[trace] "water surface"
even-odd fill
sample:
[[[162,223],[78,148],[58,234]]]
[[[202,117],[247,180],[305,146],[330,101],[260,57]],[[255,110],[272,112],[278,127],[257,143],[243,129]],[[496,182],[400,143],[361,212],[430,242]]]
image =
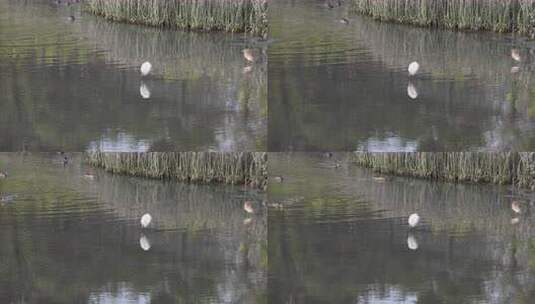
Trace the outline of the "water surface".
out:
[[[376,22],[370,18],[349,14],[347,5],[328,9],[321,0],[296,0],[292,1],[273,1],[270,6],[271,35],[275,42],[269,48],[268,90],[269,102],[269,151],[317,151],[324,150],[353,151],[481,151],[512,150],[525,151],[535,149],[535,96],[532,89],[534,72],[533,59],[534,44],[513,36],[488,33],[464,33]],[[408,76],[407,67],[413,60],[421,64],[420,74],[412,78]],[[522,58],[520,63],[513,60],[511,54],[513,48],[517,48]],[[340,18],[348,18],[349,24],[341,24]]]
[[[19,151],[23,150],[44,151],[82,151],[90,149],[109,151],[204,151],[211,150],[222,151],[265,150],[267,129],[267,86],[265,61],[249,65],[241,55],[244,47],[265,48],[264,44],[240,34],[212,33],[193,33],[114,23],[81,12],[80,4],[66,5],[44,0],[0,0],[0,151]],[[139,67],[145,60],[153,64],[153,71],[149,77],[141,77]],[[68,19],[72,15],[75,21]]]
[[[505,187],[447,184],[398,177],[384,182],[376,181],[370,171],[344,165],[340,168],[334,168],[335,160],[322,158],[311,154],[280,154],[270,154],[270,174],[284,176],[283,183],[271,182],[268,195],[270,203],[283,202],[284,208],[270,208],[268,216],[268,242],[269,246],[268,295],[270,303],[531,303],[535,290],[535,221],[530,204],[534,195]],[[421,225],[414,229],[409,229],[407,222],[408,215],[416,211],[421,217]],[[512,213],[510,206],[512,198],[521,201],[523,213],[518,215]],[[335,155],[335,159],[344,160],[346,155]]]
[[[0,157],[0,170],[7,170],[9,177],[0,181],[0,290],[0,303],[260,303],[265,302],[267,255],[266,235],[267,229],[265,216],[247,216],[241,207],[246,198],[260,203],[265,195],[239,187],[216,185],[190,185],[113,175],[97,170],[91,170],[81,164],[79,155],[73,155],[71,161],[65,168],[58,155],[29,155],[2,153]],[[143,213],[151,213],[153,220],[150,229],[141,229],[139,219]],[[95,175],[94,180],[83,177],[88,172]]]

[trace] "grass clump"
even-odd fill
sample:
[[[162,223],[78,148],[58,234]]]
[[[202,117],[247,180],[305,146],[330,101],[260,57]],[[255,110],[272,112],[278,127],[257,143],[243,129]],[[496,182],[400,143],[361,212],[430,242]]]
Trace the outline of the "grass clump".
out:
[[[214,152],[167,152],[131,153],[86,152],[85,159],[87,163],[92,166],[101,168],[112,173],[160,179],[171,179],[185,182],[204,183],[244,184],[261,189],[267,189],[267,154],[260,152],[230,152],[226,153]]]
[[[87,0],[85,7],[88,12],[99,15],[111,20],[145,25],[175,27],[186,29],[205,31],[245,32],[261,36],[267,36],[267,0]]]
[[[535,36],[535,0],[353,0],[351,9],[355,12],[365,14],[383,21],[390,21],[413,25],[443,27],[464,30],[488,30],[498,32],[514,32],[527,35]]]
[[[521,187],[535,190],[535,153],[498,152],[494,153],[470,152],[412,153],[378,153],[357,152],[353,153],[353,162],[360,166],[370,168],[380,173],[415,177],[452,182],[467,182],[501,184],[511,184]]]

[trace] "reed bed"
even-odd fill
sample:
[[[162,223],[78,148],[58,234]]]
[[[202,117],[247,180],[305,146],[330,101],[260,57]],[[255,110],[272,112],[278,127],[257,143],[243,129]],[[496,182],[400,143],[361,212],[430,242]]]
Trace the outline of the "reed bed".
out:
[[[365,14],[379,20],[424,26],[444,27],[453,29],[468,30],[487,30],[499,32],[515,32],[520,34],[535,35],[535,0],[352,0],[351,9],[355,12]]]
[[[521,187],[535,190],[535,153],[519,153],[511,152],[491,153],[469,152],[419,153],[378,153],[354,152],[352,161],[358,165],[370,168],[380,173],[407,176],[453,182],[466,182],[500,184],[511,184]]]
[[[111,173],[160,179],[171,179],[183,182],[202,183],[213,183],[242,184],[261,189],[267,189],[267,154],[258,152],[231,152],[227,153],[209,152],[177,152],[121,153],[86,152],[85,161],[92,166],[102,168]]]
[[[85,8],[89,12],[116,21],[155,26],[175,27],[193,30],[208,31],[246,32],[254,35],[267,36],[267,0],[87,0]]]

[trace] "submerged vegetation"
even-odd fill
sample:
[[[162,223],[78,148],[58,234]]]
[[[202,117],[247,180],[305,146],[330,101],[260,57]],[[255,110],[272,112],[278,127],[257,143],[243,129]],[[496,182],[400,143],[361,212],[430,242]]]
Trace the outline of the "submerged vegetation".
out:
[[[513,32],[535,36],[535,0],[529,0],[403,0],[351,0],[352,8],[354,12],[365,14],[383,21],[391,21],[422,26],[431,26],[465,30],[489,30],[499,32]]]
[[[378,153],[356,152],[353,156],[353,161],[358,165],[370,168],[380,173],[408,176],[454,182],[471,182],[501,184],[513,184],[517,186],[535,190],[535,153],[525,153],[503,152],[489,153],[467,152],[419,153]]]
[[[99,15],[111,20],[155,26],[175,27],[194,30],[209,31],[219,30],[230,32],[246,32],[256,35],[267,36],[267,0],[86,0],[86,10],[94,14]]]
[[[209,183],[243,184],[262,189],[267,188],[267,154],[259,152],[231,152],[227,153],[211,152],[185,152],[119,153],[87,152],[85,158],[87,163],[92,166],[101,168],[112,173],[153,178],[162,179],[173,179],[186,182]]]

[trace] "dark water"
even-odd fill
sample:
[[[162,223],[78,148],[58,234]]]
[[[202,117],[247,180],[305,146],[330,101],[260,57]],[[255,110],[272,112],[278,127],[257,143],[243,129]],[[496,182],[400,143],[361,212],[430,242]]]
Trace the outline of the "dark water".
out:
[[[281,175],[285,178],[283,184],[271,182],[268,195],[270,202],[284,202],[284,209],[270,208],[268,218],[269,269],[268,274],[268,295],[270,303],[531,303],[535,292],[535,219],[529,201],[534,196],[503,187],[445,184],[397,177],[387,182],[376,182],[369,171],[344,165],[338,169],[333,168],[333,162],[313,155],[293,154],[270,154],[270,174]],[[407,217],[415,211],[421,216],[421,225],[411,231],[408,226]],[[513,196],[521,202],[523,211],[519,216],[512,213],[510,206]],[[341,160],[347,156],[337,155]]]
[[[250,198],[260,203],[264,195],[229,186],[196,186],[111,175],[100,171],[94,171],[95,179],[91,180],[83,177],[87,170],[80,162],[79,156],[75,156],[66,169],[56,155],[18,155],[0,154],[0,170],[8,170],[9,177],[0,181],[0,243],[0,303],[265,303],[267,274],[266,218],[261,215],[250,217],[242,210],[243,201]],[[146,211],[153,216],[152,229],[141,229],[139,219]]]
[[[269,102],[269,130],[268,147],[270,151],[366,150],[371,151],[414,151],[535,150],[535,97],[533,89],[534,61],[534,44],[513,36],[484,33],[463,33],[382,23],[348,13],[346,5],[329,10],[321,0],[294,0],[290,1],[273,1],[270,5],[271,35],[275,42],[269,49],[268,90]],[[420,74],[410,80],[406,69],[411,61],[417,61],[421,64]],[[519,63],[513,60],[511,54],[513,48],[517,48],[523,60]],[[338,21],[345,17],[350,20],[347,26]]]
[[[37,0],[0,0],[0,151],[17,151],[26,150],[43,151],[100,149],[107,151],[165,151],[170,150],[193,151],[265,150],[267,133],[267,78],[265,62],[249,66],[241,54],[244,47],[266,48],[263,44],[238,34],[200,34],[113,23],[82,13],[79,5],[55,5],[55,1]],[[139,69],[143,61],[151,61],[154,72],[148,77],[141,77]],[[76,18],[73,23],[67,19],[71,14]]]

